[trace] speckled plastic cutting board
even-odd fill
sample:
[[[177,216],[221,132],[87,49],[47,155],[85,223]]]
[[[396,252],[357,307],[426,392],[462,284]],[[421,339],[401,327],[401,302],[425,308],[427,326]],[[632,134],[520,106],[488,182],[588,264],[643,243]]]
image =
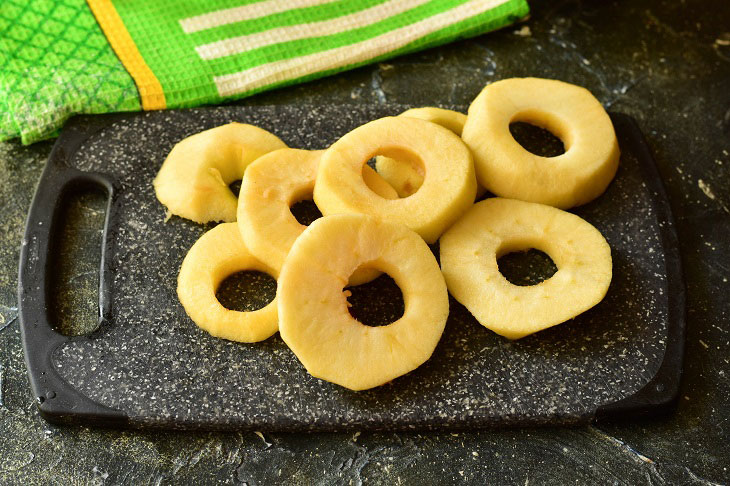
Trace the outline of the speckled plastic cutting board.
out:
[[[613,280],[605,300],[575,320],[512,343],[483,328],[452,298],[446,330],[431,359],[412,373],[371,391],[356,392],[310,377],[277,335],[260,344],[241,344],[215,339],[194,325],[175,297],[177,272],[185,253],[207,227],[175,217],[164,223],[165,211],[153,194],[152,179],[172,146],[187,135],[231,121],[251,123],[272,131],[292,147],[322,149],[363,122],[404,111],[404,106],[377,106],[330,106],[224,107],[115,116],[77,117],[66,126],[54,149],[35,196],[22,249],[19,295],[22,329],[32,387],[44,417],[55,422],[147,427],[292,430],[459,428],[515,424],[582,423],[598,418],[654,413],[665,409],[675,399],[681,367],[684,333],[684,291],[671,212],[656,168],[635,123],[627,116],[613,115],[622,152],[619,174],[602,197],[574,211],[602,231],[613,251]],[[90,335],[68,338],[51,330],[47,313],[49,236],[59,224],[55,208],[60,194],[94,184],[111,193],[101,276],[100,327]],[[381,311],[374,293],[372,313]]]

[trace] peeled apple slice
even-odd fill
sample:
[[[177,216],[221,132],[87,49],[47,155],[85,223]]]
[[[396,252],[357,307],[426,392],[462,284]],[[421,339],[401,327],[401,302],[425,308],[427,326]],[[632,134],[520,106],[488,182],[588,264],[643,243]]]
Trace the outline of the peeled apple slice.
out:
[[[599,231],[583,219],[573,214],[545,205],[501,198],[490,198],[476,204],[441,237],[440,244],[440,260],[443,273],[451,294],[470,311],[483,326],[509,339],[517,339],[567,321],[599,303],[605,296],[612,278],[612,263],[610,247]],[[558,269],[551,277],[535,285],[519,286],[510,283],[499,271],[497,259],[506,254],[533,248],[541,250],[551,257]]]
[[[280,270],[289,251],[294,242],[306,228],[296,220],[290,209],[292,205],[299,201],[311,198],[315,183],[319,161],[323,151],[312,151],[287,148],[274,151],[262,156],[248,167],[242,181],[239,197],[237,222],[244,241],[251,253],[271,267]],[[364,167],[363,176],[368,178],[369,186],[382,192],[382,197],[393,199],[397,198],[395,191],[369,166]],[[354,274],[350,284],[357,285],[375,279],[381,272],[376,270],[363,268]]]
[[[408,197],[416,192],[423,182],[423,175],[419,169],[405,160],[398,160],[383,156],[376,156],[376,170],[397,192],[400,198]],[[453,110],[434,107],[421,107],[407,110],[397,116],[416,118],[435,123],[448,129],[457,135],[461,135],[467,116]],[[477,198],[481,196],[486,190],[479,184],[477,190]]]
[[[225,308],[216,298],[216,292],[219,286],[227,277],[240,271],[253,270],[267,273],[276,279],[278,272],[253,256],[246,248],[242,240],[236,223],[222,223],[206,233],[193,245],[184,259],[178,277],[178,297],[186,312],[196,325],[213,336],[239,342],[256,342],[268,338],[278,330],[276,299],[260,309],[249,312],[236,311]]]
[[[476,183],[471,153],[458,136],[438,125],[410,117],[387,117],[367,123],[346,134],[326,150],[321,159],[314,191],[314,200],[324,215],[343,213],[367,214],[389,221],[403,224],[420,234],[429,243],[435,242],[441,234],[472,205],[476,192]],[[389,200],[376,195],[366,184],[362,176],[363,167],[370,158],[378,154],[400,158],[404,156],[418,160],[425,170],[425,176],[421,188],[409,198]]]
[[[158,200],[173,214],[200,223],[215,221],[232,222],[236,220],[237,198],[227,186],[234,181],[241,179],[247,166],[261,155],[287,146],[279,138],[267,131],[252,125],[237,123],[229,123],[185,138],[173,147],[153,182]]]
[[[581,87],[555,80],[534,78],[511,78],[487,85],[471,104],[462,137],[473,153],[478,181],[497,196],[544,204],[564,209],[587,203],[603,193],[616,173],[620,154],[616,135],[610,118],[601,104],[589,91]],[[525,150],[511,135],[509,127],[512,122],[526,122],[548,130],[561,139],[565,147],[565,153],[554,157],[542,157]]]
[[[367,216],[352,214],[340,214],[321,218],[312,223],[294,243],[281,271],[277,293],[281,336],[311,375],[353,390],[363,390],[381,385],[415,369],[431,356],[443,332],[449,309],[446,285],[435,258],[423,240],[415,233],[402,225],[389,223]],[[372,327],[362,324],[349,314],[345,287],[354,270],[365,262],[374,262],[377,268],[387,272],[401,289],[406,310],[401,318],[386,326]]]

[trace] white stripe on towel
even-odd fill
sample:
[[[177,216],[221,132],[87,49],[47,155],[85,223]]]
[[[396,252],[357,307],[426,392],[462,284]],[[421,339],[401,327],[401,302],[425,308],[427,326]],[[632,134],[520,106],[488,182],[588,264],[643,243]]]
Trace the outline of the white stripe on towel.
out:
[[[426,3],[431,0],[393,0],[363,10],[339,17],[316,22],[275,28],[261,32],[230,38],[196,47],[196,50],[202,59],[209,60],[245,52],[268,45],[309,38],[331,35],[370,25],[412,9]]]
[[[215,77],[214,81],[221,96],[230,96],[279,82],[294,79],[310,74],[362,62],[400,48],[426,35],[480,14],[504,3],[509,0],[472,0],[459,6],[409,25],[357,43],[290,59],[271,62],[235,73]]]

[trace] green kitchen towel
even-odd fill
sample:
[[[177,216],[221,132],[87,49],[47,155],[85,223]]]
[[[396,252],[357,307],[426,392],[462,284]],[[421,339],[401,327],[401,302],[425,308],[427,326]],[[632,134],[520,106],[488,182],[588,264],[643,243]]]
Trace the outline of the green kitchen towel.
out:
[[[0,5],[0,141],[20,136],[24,144],[53,136],[69,116],[78,113],[96,113],[188,107],[245,97],[265,90],[322,77],[340,71],[497,29],[528,15],[527,0],[192,0],[1,0]]]

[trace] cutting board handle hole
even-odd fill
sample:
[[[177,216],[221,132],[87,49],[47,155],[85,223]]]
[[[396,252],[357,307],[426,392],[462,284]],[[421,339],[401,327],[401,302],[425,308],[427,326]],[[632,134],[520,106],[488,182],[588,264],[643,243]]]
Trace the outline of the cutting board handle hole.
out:
[[[87,335],[95,331],[100,324],[100,313],[99,294],[103,236],[109,193],[103,188],[87,182],[69,185],[64,192],[54,215],[54,224],[49,243],[49,284],[46,289],[49,306],[49,320],[55,331],[67,336]]]

